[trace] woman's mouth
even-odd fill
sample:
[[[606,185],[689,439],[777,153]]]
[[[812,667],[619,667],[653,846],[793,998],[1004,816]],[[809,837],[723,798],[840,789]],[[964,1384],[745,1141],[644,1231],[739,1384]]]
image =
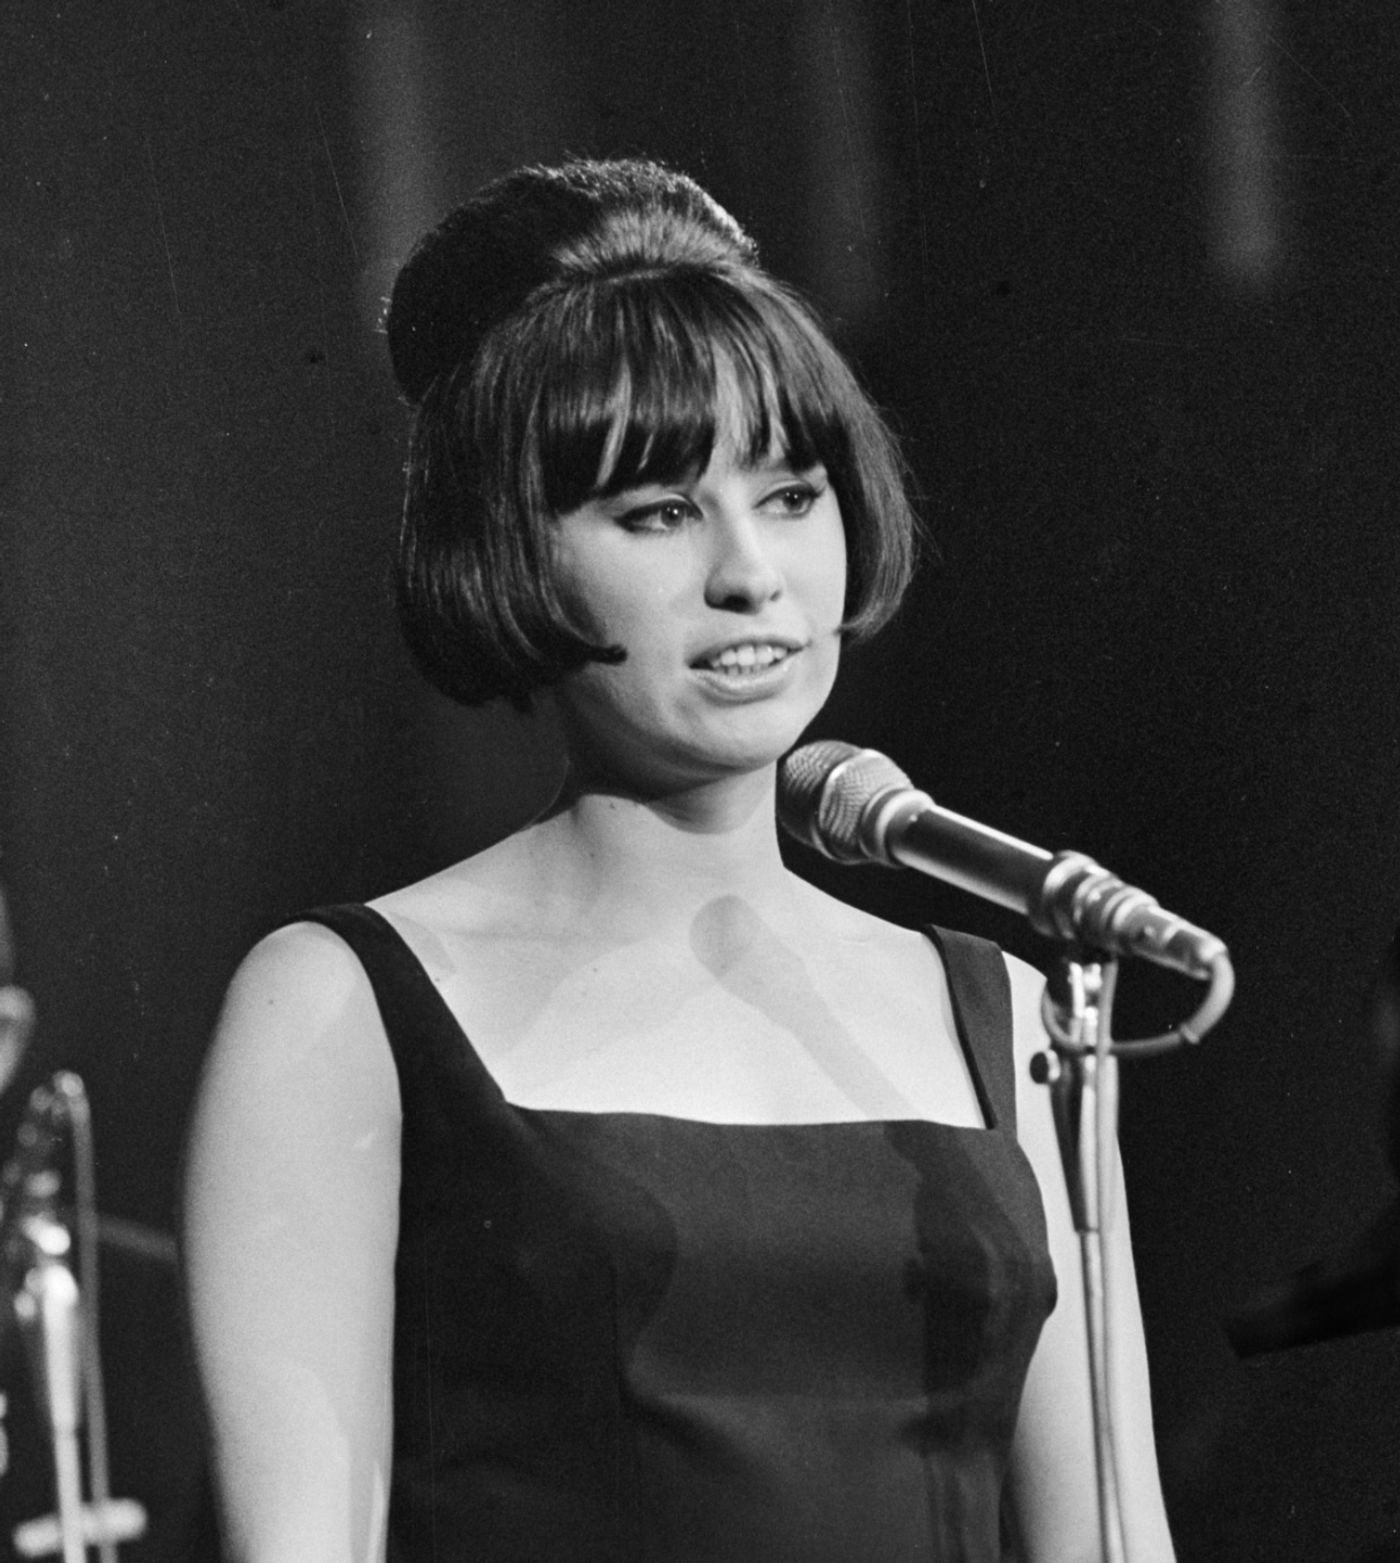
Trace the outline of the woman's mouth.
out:
[[[788,659],[793,654],[794,648],[765,642],[754,642],[732,645],[698,663],[700,667],[732,677],[741,678],[761,673]]]

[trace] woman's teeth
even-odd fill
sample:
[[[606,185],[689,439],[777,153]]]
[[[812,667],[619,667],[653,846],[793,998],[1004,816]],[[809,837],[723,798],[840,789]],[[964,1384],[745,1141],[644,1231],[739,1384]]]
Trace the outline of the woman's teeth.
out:
[[[754,644],[750,643],[728,648],[705,663],[710,669],[727,673],[746,673],[762,671],[791,655],[789,648],[770,644]]]

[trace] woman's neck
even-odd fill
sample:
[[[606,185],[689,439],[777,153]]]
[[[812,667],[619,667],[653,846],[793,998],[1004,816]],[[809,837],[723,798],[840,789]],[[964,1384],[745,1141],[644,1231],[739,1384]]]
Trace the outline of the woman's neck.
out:
[[[601,935],[654,936],[669,927],[688,928],[696,915],[719,899],[742,901],[759,914],[780,917],[793,906],[794,881],[783,864],[778,847],[774,807],[775,769],[771,768],[646,799],[594,786],[571,776],[552,809],[531,831],[531,854],[558,916]]]

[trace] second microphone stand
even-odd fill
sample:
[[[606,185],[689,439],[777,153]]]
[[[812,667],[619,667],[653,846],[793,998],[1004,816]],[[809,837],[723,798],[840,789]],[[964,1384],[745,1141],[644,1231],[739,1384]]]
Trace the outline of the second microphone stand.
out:
[[[1080,1240],[1094,1434],[1100,1537],[1104,1563],[1125,1563],[1126,1553],[1110,1374],[1110,1330],[1104,1240],[1112,1215],[1118,1109],[1118,1061],[1112,1050],[1110,1016],[1118,964],[1106,957],[1071,950],[1062,955],[1046,991],[1046,1020],[1053,1047],[1035,1058],[1032,1073],[1037,1082],[1048,1085],[1072,1214]]]

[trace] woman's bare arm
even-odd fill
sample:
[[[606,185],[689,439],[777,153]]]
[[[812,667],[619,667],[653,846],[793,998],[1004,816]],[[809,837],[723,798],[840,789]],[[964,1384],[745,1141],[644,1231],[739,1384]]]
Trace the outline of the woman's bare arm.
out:
[[[216,1476],[231,1563],[379,1563],[383,1557],[391,1442],[391,1355],[399,1161],[399,1099],[394,1069],[368,980],[349,950],[328,930],[302,923],[278,931],[253,950],[234,977],[206,1064],[190,1142],[185,1194],[184,1243],[192,1324],[212,1430]]]

